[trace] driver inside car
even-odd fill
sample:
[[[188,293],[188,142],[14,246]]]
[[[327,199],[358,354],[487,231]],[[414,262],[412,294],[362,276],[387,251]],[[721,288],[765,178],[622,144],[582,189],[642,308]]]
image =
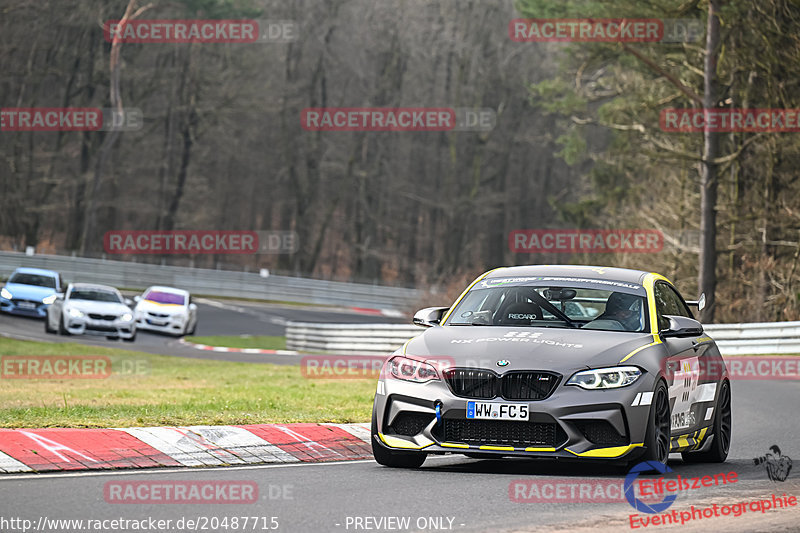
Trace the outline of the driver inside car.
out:
[[[633,295],[617,292],[613,292],[609,297],[606,303],[605,311],[594,320],[614,320],[620,323],[626,331],[638,331],[642,329],[641,312],[641,306],[642,298]]]

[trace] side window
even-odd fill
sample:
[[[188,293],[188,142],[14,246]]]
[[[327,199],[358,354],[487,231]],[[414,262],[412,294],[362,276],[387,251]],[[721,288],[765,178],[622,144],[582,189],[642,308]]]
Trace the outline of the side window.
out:
[[[665,283],[661,282],[655,284],[654,293],[656,304],[656,310],[658,317],[658,321],[659,331],[669,327],[669,322],[663,315],[682,315],[676,303],[674,295],[670,288]]]
[[[675,312],[671,314],[673,314],[690,318],[694,318],[693,315],[681,297],[674,288],[668,285],[664,285],[665,290],[670,296],[674,303]]]

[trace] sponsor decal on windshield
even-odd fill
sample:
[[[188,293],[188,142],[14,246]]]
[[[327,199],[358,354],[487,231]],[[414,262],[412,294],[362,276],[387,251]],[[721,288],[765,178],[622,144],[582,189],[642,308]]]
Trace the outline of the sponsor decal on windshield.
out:
[[[642,286],[637,284],[615,281],[599,279],[564,277],[554,277],[541,276],[537,277],[494,278],[482,280],[480,284],[481,288],[491,288],[504,285],[525,285],[534,282],[542,282],[547,283],[551,282],[566,283],[582,283],[624,288],[634,290],[643,290]]]

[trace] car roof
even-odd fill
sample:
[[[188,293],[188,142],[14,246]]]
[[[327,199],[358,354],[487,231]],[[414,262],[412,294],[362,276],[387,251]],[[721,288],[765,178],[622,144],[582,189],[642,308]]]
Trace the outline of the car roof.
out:
[[[573,265],[526,265],[524,266],[502,267],[489,272],[484,279],[512,277],[544,276],[561,277],[578,277],[590,279],[607,280],[641,284],[649,272],[637,270],[613,267]]]
[[[92,290],[102,290],[115,292],[119,292],[116,288],[107,285],[87,283],[74,283],[70,285],[73,289]]]
[[[26,267],[20,267],[13,272],[18,273],[35,274],[49,276],[54,277],[58,277],[58,272],[50,270]]]
[[[149,286],[145,292],[153,290],[158,291],[164,292],[168,292],[176,294],[185,295],[183,296],[189,295],[189,292],[185,290],[172,287],[164,286]]]

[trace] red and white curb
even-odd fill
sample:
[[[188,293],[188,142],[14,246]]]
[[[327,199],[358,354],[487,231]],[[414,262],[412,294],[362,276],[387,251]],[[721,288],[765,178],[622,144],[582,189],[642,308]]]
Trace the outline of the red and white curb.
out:
[[[338,424],[296,423],[229,426],[145,427],[114,429],[0,429],[0,472],[4,473],[193,466],[220,466],[250,464],[316,462],[371,459],[370,434],[368,424]]]
[[[284,350],[258,349],[254,348],[238,348],[214,346],[194,343],[179,338],[179,343],[196,349],[208,351],[221,352],[232,352],[256,354],[266,354],[289,355],[299,355],[298,351]]]

